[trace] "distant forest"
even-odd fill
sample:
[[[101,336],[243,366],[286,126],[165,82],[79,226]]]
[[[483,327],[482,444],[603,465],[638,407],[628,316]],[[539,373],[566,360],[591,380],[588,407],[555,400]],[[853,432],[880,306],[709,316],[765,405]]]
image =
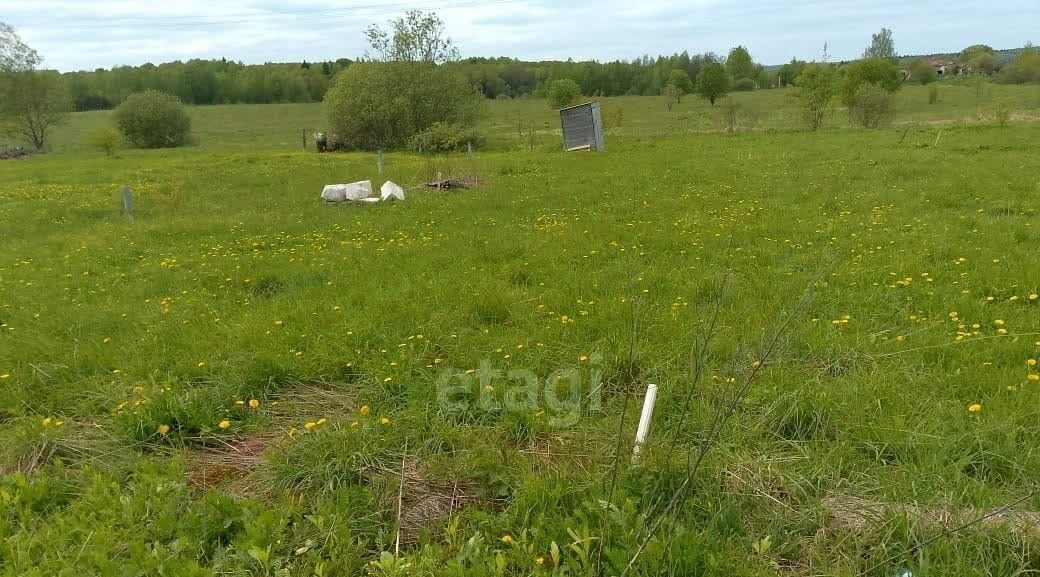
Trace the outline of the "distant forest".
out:
[[[275,63],[248,65],[223,59],[125,66],[64,74],[77,111],[114,108],[134,92],[154,89],[176,95],[185,103],[196,105],[248,103],[321,102],[335,75],[353,64],[349,59],[312,63]],[[569,78],[577,82],[583,95],[591,96],[661,95],[673,69],[684,70],[695,80],[703,65],[710,61],[724,62],[734,82],[733,90],[771,88],[790,85],[806,63],[795,59],[786,65],[766,67],[756,63],[743,47],[735,47],[726,58],[710,53],[692,55],[685,53],[655,57],[644,56],[630,61],[597,62],[553,61],[531,62],[508,58],[471,58],[443,65],[460,68],[473,85],[488,98],[514,98],[532,95],[541,96],[549,80]],[[994,51],[998,62],[1008,62],[1018,54],[1017,50]],[[903,62],[924,58],[944,57],[956,59],[958,54],[936,54],[927,56],[901,56]]]
[[[225,60],[197,60],[69,73],[64,74],[77,111],[107,109],[118,105],[132,93],[154,89],[177,95],[185,103],[198,105],[248,103],[314,102],[322,100],[333,76],[351,65],[351,60],[341,59],[333,62],[249,65]],[[705,61],[723,59],[713,54],[690,55],[683,53],[670,56],[640,58],[632,61],[598,62],[525,62],[508,58],[472,58],[444,65],[461,68],[473,85],[488,98],[510,98],[539,94],[548,80],[569,77],[579,84],[583,94],[593,96],[660,95],[673,69],[684,69],[695,79]],[[792,80],[780,78],[776,70],[768,72],[759,64],[746,71],[763,88]]]

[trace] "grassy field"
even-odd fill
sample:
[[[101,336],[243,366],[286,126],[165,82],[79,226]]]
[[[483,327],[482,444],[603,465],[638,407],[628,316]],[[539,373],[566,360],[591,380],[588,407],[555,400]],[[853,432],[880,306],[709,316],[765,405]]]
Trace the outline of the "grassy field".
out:
[[[692,133],[729,131],[730,102],[736,105],[735,128],[741,131],[788,131],[801,129],[801,118],[794,88],[733,94],[712,108],[707,102],[691,95],[669,108],[666,97],[622,97],[601,99],[608,133],[615,137],[662,138]],[[270,150],[303,151],[302,132],[322,129],[325,125],[322,104],[285,104],[281,105],[242,105],[199,107],[192,109],[198,147],[207,150]],[[929,105],[928,88],[909,84],[896,93],[895,125],[992,124],[996,107],[1006,105],[1016,122],[1040,122],[1040,88],[1033,86],[1016,86],[985,84],[980,88],[969,81],[939,83],[939,102]],[[539,99],[518,99],[492,102],[484,126],[491,148],[500,150],[531,149],[557,150],[560,140],[558,114]],[[87,152],[84,142],[91,129],[110,121],[110,111],[75,114],[69,125],[59,130],[51,141],[55,152]],[[833,128],[848,126],[847,112],[836,109],[828,125]]]
[[[410,187],[439,172],[480,176],[481,188],[449,193],[415,189],[404,203],[324,208],[318,198],[323,183],[378,177],[372,154],[320,155],[301,151],[300,130],[322,122],[318,106],[217,107],[194,110],[199,146],[175,151],[124,151],[113,160],[81,147],[81,137],[106,114],[79,114],[55,142],[56,153],[0,164],[0,509],[0,575],[621,575],[638,552],[629,575],[979,575],[1022,575],[1040,571],[1037,482],[1040,477],[1040,279],[1036,109],[1036,88],[991,87],[991,98],[1015,101],[1015,123],[994,127],[972,87],[948,86],[934,112],[923,88],[902,90],[897,127],[877,131],[837,128],[803,134],[788,91],[737,95],[762,111],[755,130],[723,135],[719,113],[690,98],[670,111],[655,98],[607,99],[608,153],[561,153],[551,111],[538,101],[495,102],[488,123],[493,148],[472,158],[389,154],[385,177]],[[637,463],[630,458],[636,421],[647,382],[661,386],[650,439]],[[950,536],[942,530],[1010,504],[1015,510]],[[122,216],[119,188],[134,187],[134,219]],[[690,476],[690,459],[711,444],[701,465]]]

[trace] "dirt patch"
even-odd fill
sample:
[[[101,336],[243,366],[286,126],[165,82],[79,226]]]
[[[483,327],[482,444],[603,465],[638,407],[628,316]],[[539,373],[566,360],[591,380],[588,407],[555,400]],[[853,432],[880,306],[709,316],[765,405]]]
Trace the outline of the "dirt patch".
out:
[[[256,492],[257,488],[254,484],[251,474],[261,465],[265,451],[271,446],[276,444],[284,437],[280,434],[269,433],[243,437],[226,442],[221,446],[203,448],[192,452],[188,460],[189,485],[203,491],[219,486],[225,487],[237,494],[248,494]]]
[[[400,505],[400,541],[402,546],[410,546],[418,544],[421,532],[444,521],[454,512],[477,501],[476,485],[470,481],[434,479],[426,478],[419,469],[418,463],[414,461],[406,461],[402,470],[379,469],[389,479],[395,479],[399,487]],[[398,507],[395,501],[394,510]]]
[[[1040,535],[1040,512],[1026,511],[1004,511],[969,508],[955,508],[947,506],[931,506],[873,501],[854,497],[843,496],[824,498],[823,504],[828,513],[828,522],[831,527],[841,528],[856,532],[861,532],[883,525],[887,516],[904,515],[911,520],[929,527],[952,529],[979,519],[986,518],[978,523],[978,527],[989,528],[1007,527],[1016,532]]]

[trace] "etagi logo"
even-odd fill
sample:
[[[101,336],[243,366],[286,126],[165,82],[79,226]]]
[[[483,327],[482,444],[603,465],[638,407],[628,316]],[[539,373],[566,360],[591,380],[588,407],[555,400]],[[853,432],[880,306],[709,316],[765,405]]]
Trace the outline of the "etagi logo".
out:
[[[543,377],[530,369],[518,368],[505,370],[496,368],[487,360],[481,361],[477,369],[468,371],[452,368],[444,370],[437,379],[438,410],[442,416],[455,417],[470,415],[511,413],[542,414],[548,418],[549,425],[554,428],[566,428],[577,424],[582,415],[600,411],[602,404],[602,356],[593,354],[583,368],[574,367],[558,369]]]

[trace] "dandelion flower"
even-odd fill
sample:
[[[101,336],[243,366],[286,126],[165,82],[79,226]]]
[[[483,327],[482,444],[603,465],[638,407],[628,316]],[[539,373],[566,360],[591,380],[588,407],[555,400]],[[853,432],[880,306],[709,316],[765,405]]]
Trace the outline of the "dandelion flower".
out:
[[[0,380],[5,380],[10,378],[10,374],[8,373],[2,373],[4,374],[0,374]]]
[[[350,428],[356,428],[360,426],[360,423],[357,421],[353,421],[350,426],[352,427]]]
[[[48,417],[42,420],[42,423],[44,427],[49,427],[52,421],[52,418]]]
[[[251,399],[249,402],[249,407],[252,409],[258,409],[260,406],[260,401],[256,399]]]
[[[380,424],[385,425],[383,426],[389,425],[391,421],[388,417],[384,416],[379,419]]]
[[[284,322],[280,320],[277,321],[276,320],[274,324],[277,326],[283,326],[284,324]]]
[[[982,405],[977,403],[969,406],[968,409],[969,412],[975,414],[981,413],[982,409]]]
[[[1037,382],[1040,381],[1040,374],[1033,373],[1028,376],[1028,380],[1033,382]]]
[[[368,415],[370,412],[370,408],[368,405],[364,405],[359,409],[359,413],[362,415]]]
[[[166,435],[169,433],[170,429],[169,425],[166,424],[162,424],[158,426],[157,431],[160,435]]]
[[[584,362],[588,361],[589,357],[587,355],[583,355],[579,356],[579,362]]]
[[[1027,365],[1031,367],[1034,367],[1038,365],[1038,363],[1037,359],[1031,359],[1027,360]]]
[[[1040,295],[1039,295],[1035,293],[1029,295],[1029,300],[1034,302],[1038,300],[1040,300]]]
[[[510,544],[513,543],[513,538],[510,534],[506,534],[501,537],[500,541],[506,544]]]
[[[225,419],[219,422],[218,427],[221,429],[228,429],[231,425],[230,421]]]
[[[317,423],[315,422],[307,422],[304,426],[305,429],[309,431],[310,430],[314,429],[317,425]]]
[[[998,319],[994,321],[994,324],[999,327],[1005,326],[1006,322],[1005,321],[1001,319]]]
[[[540,566],[544,565],[546,561],[544,556],[539,556],[535,559],[535,563]]]
[[[197,366],[200,368],[202,368],[206,366],[206,363],[204,362],[199,362]]]

